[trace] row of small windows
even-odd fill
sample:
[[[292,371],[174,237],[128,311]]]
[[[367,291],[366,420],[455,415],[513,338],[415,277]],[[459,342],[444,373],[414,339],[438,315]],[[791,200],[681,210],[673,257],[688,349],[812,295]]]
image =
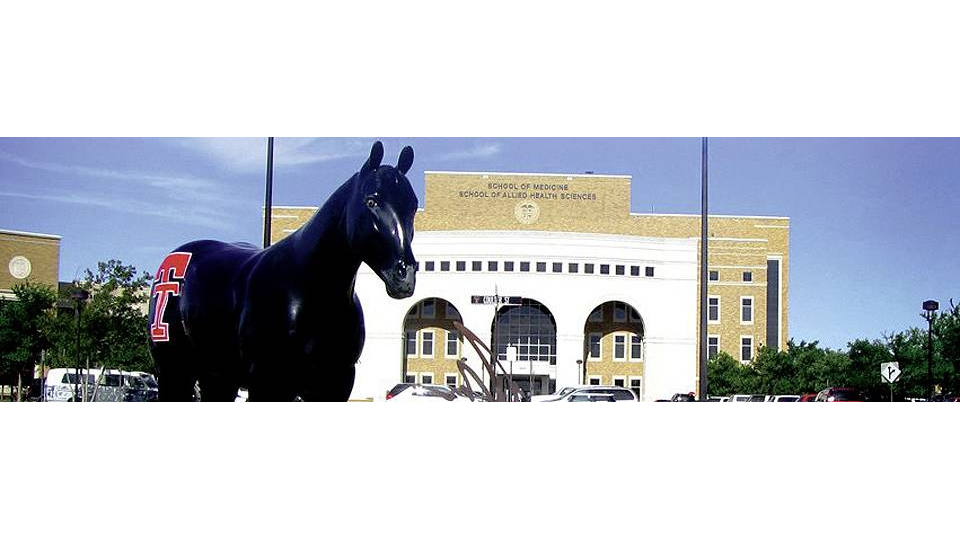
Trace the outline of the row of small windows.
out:
[[[743,271],[742,274],[742,282],[753,282],[753,271]],[[708,277],[709,281],[719,281],[719,271],[715,270],[710,270],[708,273]]]
[[[610,275],[612,270],[614,275],[626,276],[628,265],[619,265],[569,262],[566,266],[566,273],[573,274],[593,274]],[[531,267],[538,273],[548,273],[548,266],[550,270],[549,273],[564,273],[564,262],[534,262],[522,261],[518,263],[513,261],[503,261],[502,266],[502,272],[531,272]],[[439,261],[439,272],[449,272],[453,266],[457,272],[467,272],[467,261],[455,261],[451,267],[451,261]],[[630,265],[629,270],[630,276],[640,277],[642,267],[644,277],[655,277],[654,267],[646,266]],[[496,272],[501,271],[501,261],[486,261],[486,272]],[[426,272],[438,271],[436,261],[425,261],[422,266],[422,270]],[[483,261],[470,261],[470,272],[483,272]]]
[[[639,399],[643,399],[642,390],[642,377],[629,377],[629,387]],[[627,377],[619,376],[612,376],[612,385],[619,387],[626,387]],[[603,385],[603,378],[600,376],[594,376],[592,375],[588,377],[588,384],[597,386],[599,385]]]
[[[747,362],[751,360],[753,356],[753,337],[751,336],[745,335],[740,337],[740,362]],[[720,337],[717,335],[708,335],[708,358],[713,359],[720,351]]]
[[[419,357],[425,359],[430,359],[435,357],[435,330],[429,329],[417,331],[405,331],[405,352],[408,357]],[[447,329],[443,352],[443,357],[454,359],[460,359],[460,346],[461,344],[459,332]]]
[[[404,379],[405,383],[419,383],[429,385],[434,384],[434,373],[406,373]],[[452,389],[455,389],[459,384],[459,376],[455,374],[445,374],[444,379],[445,384]]]

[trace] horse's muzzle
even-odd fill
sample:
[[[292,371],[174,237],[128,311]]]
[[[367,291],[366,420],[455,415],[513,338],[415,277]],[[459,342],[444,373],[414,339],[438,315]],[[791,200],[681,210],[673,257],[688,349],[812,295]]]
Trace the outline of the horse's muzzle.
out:
[[[414,293],[416,281],[416,269],[413,265],[409,265],[403,261],[398,261],[393,267],[388,270],[380,272],[380,277],[384,282],[388,295],[395,299],[403,299],[409,297]]]

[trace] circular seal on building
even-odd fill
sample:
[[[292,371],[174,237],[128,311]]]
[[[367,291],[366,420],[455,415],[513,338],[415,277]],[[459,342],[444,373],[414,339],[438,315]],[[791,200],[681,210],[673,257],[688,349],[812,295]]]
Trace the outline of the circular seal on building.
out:
[[[24,256],[19,255],[12,258],[9,263],[8,266],[9,271],[12,276],[18,279],[26,279],[30,274],[32,270],[31,262]]]
[[[535,223],[539,219],[540,213],[540,208],[534,201],[524,201],[517,204],[514,211],[516,219],[521,223],[529,225]]]

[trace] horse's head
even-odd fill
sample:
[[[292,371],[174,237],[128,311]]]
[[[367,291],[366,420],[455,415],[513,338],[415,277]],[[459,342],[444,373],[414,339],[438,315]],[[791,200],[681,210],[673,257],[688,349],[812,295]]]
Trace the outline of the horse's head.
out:
[[[417,197],[405,175],[413,164],[414,152],[409,145],[402,150],[396,167],[380,164],[383,156],[383,146],[378,140],[373,146],[369,157],[355,178],[353,193],[346,212],[348,240],[353,251],[378,274],[384,283],[389,296],[398,299],[409,297],[414,293],[416,281],[416,262],[411,247],[414,231],[414,218],[418,205]]]

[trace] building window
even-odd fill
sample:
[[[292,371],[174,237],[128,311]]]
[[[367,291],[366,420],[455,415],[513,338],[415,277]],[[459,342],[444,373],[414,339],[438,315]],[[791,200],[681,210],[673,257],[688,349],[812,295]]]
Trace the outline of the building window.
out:
[[[743,272],[743,281],[746,282],[752,282],[752,271],[747,271]]]
[[[493,338],[494,352],[500,361],[506,361],[510,347],[516,349],[516,360],[521,362],[532,361],[548,362],[551,366],[556,364],[556,323],[550,311],[543,305],[533,300],[523,299],[520,305],[505,306],[496,314],[493,329]]]
[[[456,271],[461,272],[466,270],[466,262],[464,261],[457,261],[456,264]]]
[[[421,318],[435,318],[436,314],[436,301],[433,299],[427,299],[422,302],[421,307]]]
[[[593,274],[595,265],[591,263],[587,263],[585,264],[584,265],[584,273],[591,274]]]
[[[536,271],[539,272],[546,272],[546,263],[544,262],[537,262],[536,265]]]
[[[752,359],[753,347],[753,341],[752,336],[741,336],[741,362],[747,362]]]
[[[708,296],[708,323],[720,323],[720,298],[717,296]]]
[[[599,377],[598,377],[593,376],[589,377],[589,385],[596,386],[602,385],[601,384],[601,378]]]
[[[406,374],[404,377],[404,382],[407,383],[416,383],[416,374]]]
[[[423,330],[421,333],[421,352],[420,356],[423,358],[432,358],[434,354],[434,334],[433,330]]]
[[[720,349],[719,344],[719,335],[708,335],[708,359],[714,359],[718,354]]]
[[[654,267],[648,266],[646,267],[645,268],[645,276],[648,277],[654,277]]]
[[[638,266],[631,266],[630,271],[631,276],[632,276],[636,277],[640,275],[640,267]]]
[[[426,261],[425,264],[424,268],[426,272],[433,272],[435,269],[435,262],[433,261]]]
[[[446,272],[450,270],[450,262],[448,261],[441,261],[440,266],[440,271],[442,272]]]
[[[711,270],[713,271],[709,271],[709,281],[718,281],[719,279],[719,272],[716,270]]]
[[[471,270],[475,272],[483,271],[482,270],[482,262],[480,261],[472,261]]]
[[[753,324],[753,296],[746,296],[741,298],[741,324]]]
[[[507,272],[513,272],[514,270],[514,262],[510,261],[505,261],[504,264],[504,271]]]
[[[433,384],[433,378],[432,374],[421,373],[421,383],[424,384]]]
[[[553,273],[562,273],[562,263],[554,262],[552,265],[552,269]]]
[[[599,361],[601,358],[601,342],[602,334],[598,333],[590,333],[588,336],[589,347],[588,348],[588,360],[595,361]]]
[[[453,358],[459,358],[459,333],[456,331],[446,331],[446,356]]]
[[[614,353],[613,357],[614,361],[626,361],[626,335],[618,334],[614,336]]]
[[[600,267],[600,273],[604,275],[608,275],[610,271],[610,265],[608,264],[601,264]]]
[[[627,312],[626,305],[622,302],[614,302],[614,310],[613,308],[614,320],[616,322],[623,322],[627,320]]]
[[[635,334],[631,334],[630,341],[631,345],[630,356],[630,361],[642,361],[642,341],[639,335]]]
[[[625,377],[619,376],[614,376],[613,379],[613,385],[617,387],[625,387],[626,383]]]
[[[456,388],[458,380],[458,376],[455,374],[445,374],[445,384],[452,389]]]
[[[602,305],[597,307],[592,311],[588,317],[589,322],[603,322],[603,314]]]
[[[630,389],[634,392],[638,399],[638,400],[642,400],[642,378],[631,377],[629,382],[630,384]]]
[[[579,264],[577,263],[569,263],[568,266],[568,272],[574,274],[578,273],[579,271]]]
[[[618,275],[625,275],[625,266],[621,265],[616,265],[615,268],[615,274]]]
[[[496,261],[488,261],[488,271],[493,272],[499,271],[498,270],[498,262]]]
[[[642,322],[642,320],[639,314],[635,309],[631,307],[629,311],[629,321],[634,322]]]
[[[449,303],[445,303],[445,319],[459,320],[461,318],[459,312],[454,305]]]
[[[407,357],[416,356],[417,348],[417,339],[415,331],[406,331],[405,341],[406,343],[405,348]]]
[[[523,272],[529,272],[530,270],[530,263],[528,262],[521,262],[520,265],[520,271]]]

